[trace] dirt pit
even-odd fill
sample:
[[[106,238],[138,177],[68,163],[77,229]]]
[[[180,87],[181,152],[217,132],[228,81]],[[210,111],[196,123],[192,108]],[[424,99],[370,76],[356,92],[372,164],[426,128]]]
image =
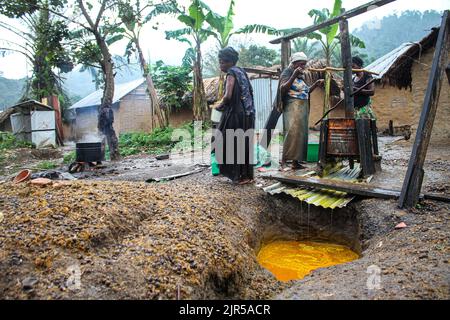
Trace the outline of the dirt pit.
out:
[[[147,183],[115,181],[75,181],[42,188],[26,184],[14,185],[10,183],[0,184],[0,211],[3,217],[0,223],[0,298],[7,299],[310,299],[366,299],[431,298],[448,299],[449,206],[425,201],[420,209],[405,212],[397,210],[395,202],[359,199],[346,208],[332,211],[309,207],[286,195],[270,196],[253,185],[234,187],[224,178],[212,178],[208,171],[166,183]],[[349,247],[362,258],[336,266],[314,270],[302,280],[281,282],[258,264],[257,255],[263,245],[276,240],[309,240],[321,240]],[[381,284],[374,290],[368,290],[367,283],[371,265],[380,268]],[[395,230],[395,225],[403,220],[407,225],[407,229]]]

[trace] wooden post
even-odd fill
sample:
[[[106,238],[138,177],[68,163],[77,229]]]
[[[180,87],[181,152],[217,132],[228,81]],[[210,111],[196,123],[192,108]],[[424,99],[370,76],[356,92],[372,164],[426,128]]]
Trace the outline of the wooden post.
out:
[[[446,71],[447,76],[449,84],[450,84],[450,62],[447,66]]]
[[[394,136],[394,132],[395,134],[394,129],[393,120],[390,120],[389,123],[389,134],[390,136]]]
[[[325,167],[327,158],[327,151],[328,131],[328,126],[329,124],[327,119],[324,119],[321,124],[320,132],[319,149],[319,164],[323,167]]]
[[[344,99],[345,107],[345,117],[349,119],[350,118],[354,118],[354,103],[353,92],[352,69],[352,64],[351,45],[350,41],[348,25],[348,21],[345,19],[339,22],[341,42],[341,53],[343,66],[345,70],[344,73],[344,87],[345,101]]]
[[[51,106],[54,110],[55,114],[55,125],[56,139],[57,143],[61,146],[64,146],[63,140],[64,140],[63,130],[62,119],[62,114],[58,96],[54,95],[51,95],[45,98],[47,101],[47,105]]]
[[[430,73],[430,77],[424,102],[422,111],[412,152],[399,201],[399,208],[412,207],[417,204],[423,180],[424,172],[423,168],[430,139],[437,108],[441,89],[448,57],[450,38],[449,40],[450,10],[444,11],[444,13],[436,44],[432,67]]]
[[[360,162],[363,173],[365,177],[369,176],[375,173],[375,165],[373,160],[373,156],[372,141],[370,119],[356,119],[356,125],[358,142],[360,158]]]
[[[376,120],[371,120],[371,131],[373,147],[374,155],[379,155],[379,150],[377,136],[377,129]]]
[[[286,69],[289,65],[290,64],[291,48],[291,44],[290,40],[283,40],[281,43],[281,62],[282,70]]]

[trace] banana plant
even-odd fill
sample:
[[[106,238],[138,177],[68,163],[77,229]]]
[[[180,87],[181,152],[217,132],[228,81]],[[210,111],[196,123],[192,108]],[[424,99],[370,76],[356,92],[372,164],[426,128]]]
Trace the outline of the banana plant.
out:
[[[177,30],[170,31],[166,31],[166,39],[175,39],[179,41],[188,43],[195,52],[195,59],[193,67],[194,75],[193,106],[194,116],[195,120],[206,120],[208,113],[206,96],[203,82],[202,71],[202,59],[201,44],[207,40],[211,36],[215,35],[207,25],[206,20],[208,14],[212,11],[203,1],[197,0],[192,0],[187,10],[179,9],[177,19],[185,25],[185,27]]]
[[[239,29],[235,30],[233,21],[235,14],[234,10],[235,4],[235,0],[231,0],[229,6],[226,16],[222,16],[212,11],[209,11],[206,17],[206,22],[210,25],[213,36],[217,40],[219,48],[222,49],[228,46],[232,37],[233,36],[239,34],[262,33],[270,35],[280,35],[284,34],[283,30],[278,30],[270,26],[258,24],[247,25]],[[222,72],[219,79],[219,99],[223,96],[224,90],[224,75]]]
[[[307,38],[317,40],[321,44],[323,57],[325,58],[327,66],[331,66],[333,58],[334,57],[336,61],[339,56],[340,58],[339,47],[340,43],[339,38],[339,28],[338,24],[333,24],[335,25],[328,26],[321,29],[317,32],[310,33]],[[326,8],[320,10],[315,8],[307,14],[314,19],[314,24],[319,24],[340,15],[342,10],[342,0],[335,0],[333,8],[331,12]],[[330,105],[331,73],[327,71],[325,75],[325,84],[324,115],[328,109],[329,111]],[[350,34],[350,38],[352,46],[361,48],[365,48],[364,42],[358,38]]]
[[[129,60],[132,55],[136,55],[138,57],[141,69],[146,80],[148,90],[159,127],[163,128],[169,126],[168,112],[164,112],[163,107],[158,99],[150,68],[145,58],[142,50],[140,38],[143,27],[155,17],[161,14],[170,13],[175,13],[177,10],[175,3],[171,1],[155,4],[148,2],[144,5],[141,5],[140,1],[122,0],[118,0],[117,3],[119,14],[123,27],[123,31],[116,36],[127,39],[128,41],[125,52],[125,55]]]

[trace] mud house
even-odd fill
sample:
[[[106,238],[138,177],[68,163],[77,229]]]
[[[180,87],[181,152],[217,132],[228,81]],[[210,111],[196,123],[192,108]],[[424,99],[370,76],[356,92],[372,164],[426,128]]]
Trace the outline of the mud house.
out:
[[[139,79],[127,83],[116,85],[113,99],[114,123],[114,127],[117,134],[135,132],[149,132],[156,127],[156,119],[150,97],[147,91],[147,85],[144,79]],[[103,90],[99,90],[84,98],[70,107],[66,113],[66,119],[70,122],[64,126],[64,135],[69,140],[81,140],[97,132],[97,122],[98,108],[101,103],[101,99],[103,95]],[[171,114],[170,123],[173,126],[177,126],[186,121],[192,120],[192,110],[186,110],[176,110]]]
[[[395,127],[411,126],[413,134],[417,128],[429,79],[436,41],[439,29],[434,29],[427,36],[417,43],[405,43],[374,62],[365,68],[378,73],[376,87],[376,93],[373,99],[373,105],[378,121],[378,127],[380,131],[387,130],[391,119]],[[450,89],[447,81],[443,81],[438,108],[432,133],[432,142],[446,142],[450,137],[450,124],[448,120],[450,113]]]

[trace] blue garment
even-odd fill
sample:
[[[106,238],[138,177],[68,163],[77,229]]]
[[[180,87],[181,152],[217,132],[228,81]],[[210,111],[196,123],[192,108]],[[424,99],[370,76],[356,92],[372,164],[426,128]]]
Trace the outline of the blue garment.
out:
[[[309,98],[309,93],[310,89],[309,87],[303,79],[299,78],[295,79],[291,86],[290,90],[288,92],[288,97],[304,100],[308,100]]]
[[[234,66],[228,70],[228,74],[234,76],[240,88],[241,97],[241,101],[244,109],[246,113],[246,115],[250,115],[255,114],[256,110],[255,109],[253,94],[253,90],[249,79],[245,71],[241,68]]]

